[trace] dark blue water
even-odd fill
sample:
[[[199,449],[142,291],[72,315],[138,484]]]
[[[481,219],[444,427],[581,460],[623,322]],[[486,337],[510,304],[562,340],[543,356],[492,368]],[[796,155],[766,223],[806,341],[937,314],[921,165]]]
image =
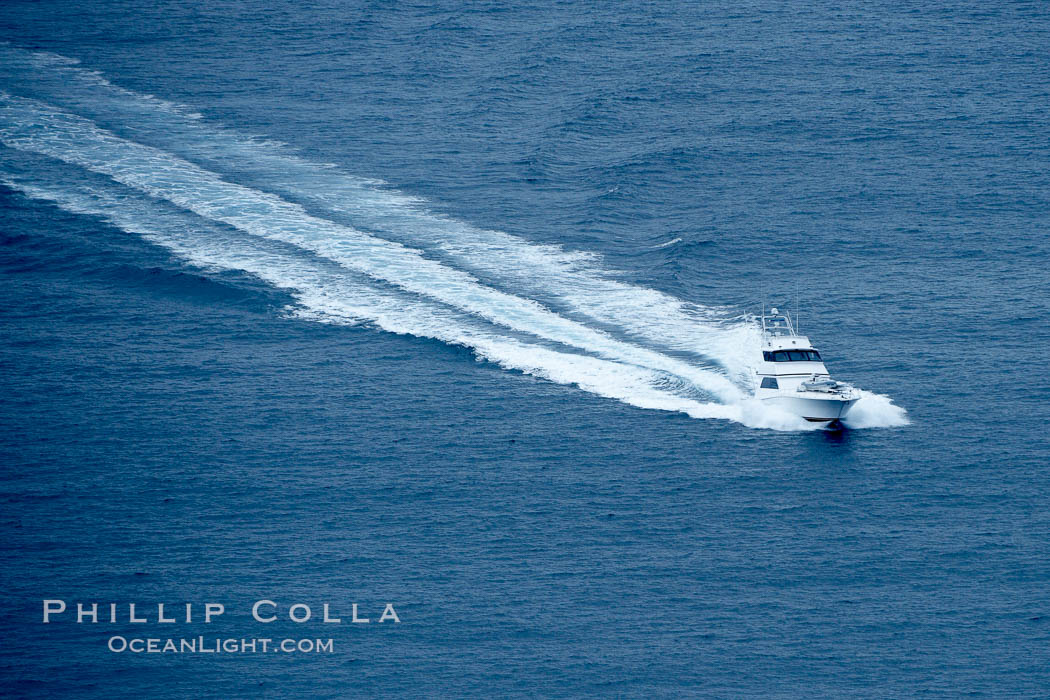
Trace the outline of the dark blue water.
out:
[[[1039,374],[1048,340],[1050,21],[1041,3],[703,4],[587,8],[571,3],[461,4],[128,3],[7,2],[0,16],[0,547],[0,684],[4,696],[70,697],[615,696],[1044,696],[1050,683],[1050,535],[1046,379]],[[868,391],[843,432],[815,431],[747,401],[754,334],[748,316],[764,301],[789,304],[799,288],[802,323],[835,374]],[[107,651],[110,636],[333,638],[332,654],[133,654]],[[121,604],[121,622],[41,624],[43,599]],[[196,605],[193,623],[157,624],[156,603]],[[258,599],[279,602],[283,620],[263,626],[248,615]],[[224,602],[228,613],[207,626],[198,618],[205,602]],[[310,604],[315,619],[294,625],[284,615],[292,603]],[[152,612],[146,625],[127,623],[128,602]],[[402,622],[376,623],[388,601]],[[324,602],[344,624],[318,622]],[[349,624],[353,602],[373,623]]]

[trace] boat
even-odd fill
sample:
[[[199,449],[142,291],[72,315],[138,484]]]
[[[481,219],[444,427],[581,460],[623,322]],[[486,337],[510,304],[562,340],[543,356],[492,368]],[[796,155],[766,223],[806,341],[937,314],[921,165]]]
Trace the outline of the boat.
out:
[[[764,308],[761,317],[761,355],[755,367],[755,397],[762,402],[778,407],[812,422],[823,423],[836,428],[860,397],[859,392],[849,384],[832,379],[818,350],[813,347],[808,337],[798,334],[797,319],[794,323],[788,313],[781,313],[775,306],[767,315]]]

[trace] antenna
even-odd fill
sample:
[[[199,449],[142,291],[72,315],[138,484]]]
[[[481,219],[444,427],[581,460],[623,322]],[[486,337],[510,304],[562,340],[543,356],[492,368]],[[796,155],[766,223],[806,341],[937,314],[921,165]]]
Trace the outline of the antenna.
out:
[[[795,331],[797,335],[799,332],[799,324],[798,320],[799,316],[799,284],[796,280],[796,284],[795,315]]]

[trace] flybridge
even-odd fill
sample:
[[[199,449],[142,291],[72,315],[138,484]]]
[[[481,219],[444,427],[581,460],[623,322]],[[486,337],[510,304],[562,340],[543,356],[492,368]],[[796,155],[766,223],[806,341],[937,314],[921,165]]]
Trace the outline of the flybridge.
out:
[[[789,314],[780,312],[777,307],[772,307],[767,315],[763,309],[761,320],[763,335],[769,337],[780,337],[784,336],[795,337],[800,337],[796,331],[797,317],[794,324]]]
[[[780,312],[775,306],[768,314],[763,310],[761,317],[762,339],[765,357],[765,361],[775,362],[794,361],[821,361],[819,354],[812,348],[808,337],[799,335],[797,331],[797,315],[794,322],[789,314]],[[789,350],[796,353],[795,356],[780,354],[780,350]],[[803,352],[812,353],[815,357],[798,355]]]

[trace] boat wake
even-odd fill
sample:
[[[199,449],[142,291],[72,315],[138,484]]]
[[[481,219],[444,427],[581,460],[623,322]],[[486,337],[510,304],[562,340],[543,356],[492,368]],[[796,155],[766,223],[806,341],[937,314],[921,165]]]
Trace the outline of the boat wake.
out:
[[[162,100],[114,86],[100,74],[80,68],[74,60],[0,45],[0,68],[6,85],[32,95],[0,94],[0,181],[30,197],[48,201],[70,212],[97,217],[163,247],[190,264],[210,270],[245,272],[292,294],[297,317],[327,323],[359,324],[468,347],[482,360],[643,408],[682,412],[692,417],[732,420],[751,427],[790,430],[814,429],[800,418],[765,407],[750,399],[749,361],[759,343],[753,321],[729,308],[688,303],[658,291],[626,283],[602,266],[599,256],[534,243],[503,232],[482,229],[426,210],[425,203],[384,187],[383,183],[346,174],[333,165],[308,162],[280,144],[256,140],[208,124],[199,115]],[[845,422],[852,427],[880,427],[906,424],[905,413],[886,397],[865,393]]]

